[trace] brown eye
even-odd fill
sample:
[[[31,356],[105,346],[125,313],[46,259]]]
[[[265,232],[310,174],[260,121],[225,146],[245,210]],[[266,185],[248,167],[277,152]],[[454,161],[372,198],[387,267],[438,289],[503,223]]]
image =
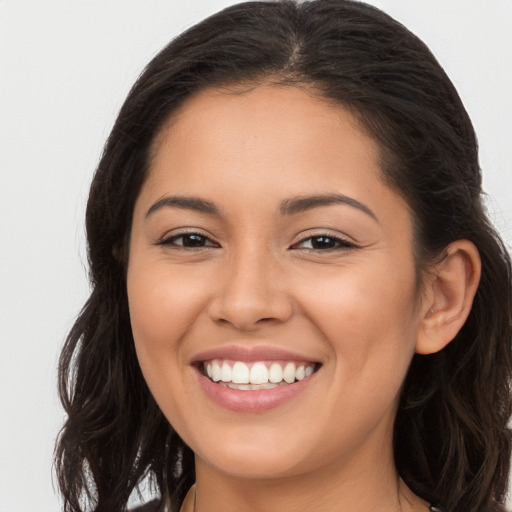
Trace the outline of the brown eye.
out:
[[[165,239],[160,242],[160,245],[169,246],[175,246],[181,248],[191,248],[216,247],[219,245],[215,243],[212,240],[205,236],[197,233],[182,233],[170,237]]]
[[[342,250],[351,248],[356,247],[351,243],[341,238],[325,235],[321,235],[317,236],[309,237],[292,246],[293,249],[301,249],[316,250],[320,251],[325,250]]]
[[[329,237],[322,236],[320,237],[314,237],[310,239],[310,244],[313,249],[332,249],[338,246],[338,241],[333,238]]]

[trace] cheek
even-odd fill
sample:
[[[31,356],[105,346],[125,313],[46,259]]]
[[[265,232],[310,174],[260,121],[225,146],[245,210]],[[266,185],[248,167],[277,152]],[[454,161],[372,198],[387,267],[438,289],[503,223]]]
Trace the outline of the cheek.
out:
[[[192,329],[203,306],[205,291],[197,280],[187,279],[187,273],[172,271],[165,263],[150,264],[145,257],[138,259],[134,253],[130,263],[127,276],[127,289],[131,324],[137,357],[144,377],[153,396],[163,412],[176,429],[186,432],[187,421],[183,419],[182,412],[193,398],[189,396],[189,390],[183,380],[183,371],[187,368],[184,337]]]
[[[335,426],[346,425],[345,439],[357,438],[356,432],[365,431],[390,412],[396,410],[401,387],[414,353],[418,327],[416,304],[415,272],[413,264],[402,267],[402,274],[384,272],[383,265],[378,269],[367,268],[367,272],[348,271],[320,279],[310,280],[307,296],[303,291],[305,313],[321,332],[321,337],[331,351],[333,364],[326,365],[325,369],[332,384],[333,393],[325,395],[324,406],[331,416],[326,423],[326,434],[335,439],[340,437]],[[351,418],[346,418],[349,410]]]
[[[197,283],[185,278],[186,274],[171,269],[163,262],[152,262],[140,257],[133,251],[127,274],[127,290],[132,331],[137,355],[141,369],[150,389],[159,403],[162,396],[168,396],[168,389],[178,389],[182,384],[175,379],[185,365],[182,338],[193,323],[201,308],[201,300],[204,294]]]
[[[150,344],[156,347],[168,348],[171,343],[178,341],[194,320],[201,309],[205,293],[197,279],[187,279],[187,273],[179,272],[163,265],[145,265],[134,258],[130,263],[127,279],[127,288],[131,320],[133,333],[136,343]]]
[[[304,311],[321,333],[322,337],[330,346],[337,364],[344,367],[343,375],[357,378],[368,373],[370,383],[387,371],[394,374],[406,371],[413,354],[418,330],[418,324],[415,268],[413,261],[404,261],[400,267],[401,272],[396,271],[397,266],[391,259],[389,262],[380,260],[379,265],[365,267],[364,270],[349,267],[323,275],[319,272],[315,279],[308,279],[300,294],[303,298]]]

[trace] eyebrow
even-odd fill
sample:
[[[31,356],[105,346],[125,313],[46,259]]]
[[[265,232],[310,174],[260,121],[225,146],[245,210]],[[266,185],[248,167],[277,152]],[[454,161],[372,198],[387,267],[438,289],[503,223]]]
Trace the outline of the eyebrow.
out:
[[[216,216],[221,216],[219,209],[212,202],[196,197],[174,196],[166,196],[155,202],[148,210],[145,216],[146,218],[164,207],[171,207],[189,210]]]
[[[292,215],[310,210],[319,207],[341,204],[347,205],[357,209],[368,215],[376,221],[378,222],[378,218],[372,210],[364,204],[350,197],[340,194],[329,194],[325,195],[319,195],[291,198],[282,202],[280,210],[283,215]]]
[[[378,218],[372,210],[362,203],[350,197],[340,194],[329,194],[325,195],[303,196],[292,198],[285,200],[281,203],[280,211],[282,215],[293,215],[307,211],[315,208],[339,204],[347,205],[356,208],[369,216],[378,222]],[[165,207],[169,207],[190,210],[215,216],[221,216],[220,211],[213,202],[198,197],[178,196],[166,196],[156,201],[147,211],[145,217],[147,218],[157,211]]]

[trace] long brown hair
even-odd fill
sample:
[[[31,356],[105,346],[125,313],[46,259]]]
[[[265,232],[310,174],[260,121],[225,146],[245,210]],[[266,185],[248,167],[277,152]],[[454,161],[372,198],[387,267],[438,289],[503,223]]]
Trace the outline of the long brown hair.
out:
[[[91,187],[86,216],[91,286],[91,293],[63,348],[59,369],[60,395],[67,417],[56,447],[56,469],[66,511],[124,512],[129,497],[143,477],[150,474],[163,500],[177,510],[194,479],[194,456],[161,413],[148,390],[136,360],[127,304],[125,273],[126,254],[134,203],[147,174],[151,145],[165,120],[193,93],[210,86],[271,81],[282,84],[307,83],[321,95],[354,111],[381,147],[383,175],[390,185],[407,199],[414,216],[416,261],[420,270],[456,239],[468,239],[478,247],[482,261],[482,277],[468,320],[455,339],[439,354],[414,356],[404,387],[394,430],[394,450],[397,469],[409,487],[424,498],[440,500],[450,512],[487,512],[499,510],[504,500],[509,470],[510,434],[507,424],[511,410],[511,271],[508,253],[484,213],[476,139],[470,120],[453,85],[425,45],[399,23],[370,5],[348,0],[296,1],[246,2],[221,11],[177,37],[147,66],[125,101],[104,150]]]

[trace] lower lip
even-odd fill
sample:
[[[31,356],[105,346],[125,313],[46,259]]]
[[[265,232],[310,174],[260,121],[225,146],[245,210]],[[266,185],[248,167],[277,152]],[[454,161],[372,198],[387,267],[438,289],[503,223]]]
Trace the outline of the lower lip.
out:
[[[199,378],[200,385],[211,400],[221,407],[237,412],[259,412],[275,408],[291,400],[304,391],[310,384],[317,372],[302,380],[292,384],[279,386],[275,388],[262,390],[241,390],[233,389],[214,383],[197,370]]]

